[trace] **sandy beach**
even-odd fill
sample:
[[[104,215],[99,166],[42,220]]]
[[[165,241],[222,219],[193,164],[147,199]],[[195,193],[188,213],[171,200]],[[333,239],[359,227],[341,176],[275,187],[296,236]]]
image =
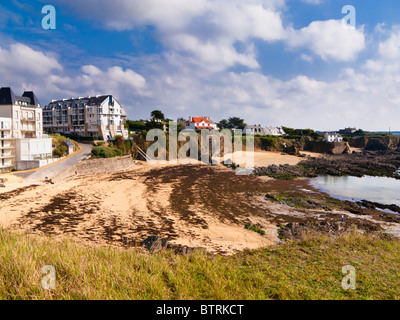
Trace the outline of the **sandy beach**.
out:
[[[287,164],[292,165],[296,165],[305,159],[300,157],[289,155],[284,155],[280,152],[259,151],[249,152],[244,151],[242,152],[235,152],[232,154],[226,154],[225,157],[221,157],[221,163],[225,159],[232,159],[233,162],[240,165],[245,165],[247,160],[245,159],[254,159],[254,166],[258,167],[274,165],[283,165]],[[323,154],[308,152],[300,152],[303,154],[308,155],[314,157],[321,157]]]
[[[171,175],[176,170],[192,166],[161,166],[157,169],[153,166],[143,165],[122,173],[94,175],[75,179],[54,185],[46,184],[35,186],[27,186],[20,182],[20,188],[16,188],[19,183],[11,178],[8,188],[1,190],[0,223],[2,227],[51,237],[60,240],[68,237],[86,245],[121,245],[126,242],[136,244],[152,235],[156,235],[167,238],[173,243],[195,247],[202,247],[211,252],[231,253],[248,248],[254,249],[276,243],[277,239],[275,227],[261,217],[248,218],[252,223],[261,222],[268,234],[263,237],[244,228],[245,217],[240,216],[227,219],[225,214],[220,215],[203,204],[191,204],[191,199],[183,196],[179,203],[188,203],[177,211],[174,196],[180,193],[201,197],[204,186],[181,185]],[[167,170],[166,181],[159,181],[153,170]],[[209,169],[205,166],[196,166],[197,169]],[[226,169],[229,175],[234,174]]]
[[[334,225],[343,212],[327,212],[322,209],[309,210],[276,204],[263,198],[265,194],[279,192],[298,194],[316,193],[305,180],[281,181],[266,177],[246,176],[237,176],[234,171],[223,166],[191,165],[150,165],[143,161],[130,169],[112,173],[83,176],[53,184],[29,185],[20,178],[7,174],[0,177],[8,179],[6,187],[0,189],[0,226],[16,231],[50,237],[58,241],[69,239],[87,246],[107,246],[129,247],[137,246],[149,236],[158,236],[174,244],[184,245],[193,248],[201,247],[212,253],[225,254],[232,254],[245,249],[255,249],[279,243],[278,232],[278,225],[296,221],[325,220],[332,220]],[[304,158],[265,152],[255,153],[256,165],[285,164],[296,164]],[[246,229],[244,225],[253,225],[264,231],[265,235]],[[354,217],[354,222],[362,220],[368,222],[369,217]],[[236,156],[235,161],[241,160]]]
[[[200,197],[209,189],[197,172],[184,172],[182,176],[172,177],[177,170],[188,166],[151,165],[144,163],[123,173],[101,174],[78,178],[52,185],[43,182],[31,186],[21,178],[8,173],[0,177],[6,179],[5,188],[0,188],[0,226],[30,233],[40,234],[61,240],[70,236],[76,241],[90,245],[119,245],[124,242],[136,243],[144,240],[147,236],[156,235],[167,237],[171,242],[192,247],[204,247],[213,252],[231,253],[248,248],[253,249],[273,244],[278,242],[276,227],[261,215],[252,216],[247,212],[242,212],[232,220],[229,212],[221,213],[215,208],[208,208]],[[286,164],[295,164],[303,159],[271,152],[255,152],[255,165]],[[266,232],[265,237],[244,228],[245,222],[261,224]],[[188,203],[177,211],[174,197],[180,192],[186,193],[189,199],[182,195],[181,203]],[[229,194],[226,199],[215,199],[213,205],[222,209],[225,202],[229,203]],[[153,173],[158,170],[169,175],[168,181],[159,181],[159,177]],[[235,178],[233,171],[220,167],[230,178]],[[236,153],[233,157],[235,162],[240,163],[240,155]],[[196,165],[201,170],[210,170],[205,165]],[[218,188],[218,181],[213,182]],[[184,186],[179,184],[185,180]],[[200,179],[200,183],[195,180]]]

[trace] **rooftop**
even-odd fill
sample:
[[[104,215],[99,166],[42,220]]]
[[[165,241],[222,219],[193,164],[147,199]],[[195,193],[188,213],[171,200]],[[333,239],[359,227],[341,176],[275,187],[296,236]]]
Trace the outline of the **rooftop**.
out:
[[[1,87],[0,90],[0,105],[15,105],[19,103],[17,102],[23,102],[27,104],[27,106],[32,107],[40,107],[40,105],[39,101],[33,91],[25,91],[22,96],[16,96],[10,87]]]
[[[73,104],[73,103],[78,101],[82,101],[87,105],[94,106],[99,105],[105,101],[107,99],[113,98],[112,97],[112,95],[96,95],[98,96],[90,97],[92,96],[87,97],[71,98],[68,99],[54,100],[47,106],[45,108],[49,106],[53,106],[60,103],[61,104]]]

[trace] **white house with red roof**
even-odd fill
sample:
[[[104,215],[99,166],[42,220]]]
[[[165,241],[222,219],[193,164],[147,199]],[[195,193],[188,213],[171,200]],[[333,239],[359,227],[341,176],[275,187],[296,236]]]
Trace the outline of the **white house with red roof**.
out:
[[[218,128],[216,124],[209,118],[211,117],[189,117],[189,119],[190,120],[186,121],[186,129],[191,129],[196,130],[207,129],[211,130],[213,129],[217,130]]]

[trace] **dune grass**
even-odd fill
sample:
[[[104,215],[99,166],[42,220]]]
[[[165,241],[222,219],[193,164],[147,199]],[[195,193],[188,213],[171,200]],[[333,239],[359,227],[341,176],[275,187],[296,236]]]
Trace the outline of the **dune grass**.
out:
[[[181,256],[168,251],[151,255],[134,249],[96,248],[88,248],[69,241],[61,243],[48,239],[14,233],[0,229],[0,299],[76,299],[83,300],[104,299],[165,300],[175,299],[184,300],[191,299],[206,300],[210,299],[229,300],[288,299],[292,300],[313,299],[400,299],[400,242],[386,239],[376,236],[356,233],[348,234],[335,238],[317,235],[308,235],[302,240],[291,241],[284,245],[253,251],[248,250],[239,254],[228,257],[208,255],[200,252],[189,256]],[[356,270],[356,290],[346,290],[342,288],[341,283],[343,278],[342,269],[346,265],[352,265]],[[42,289],[42,268],[46,265],[52,265],[56,271],[56,288],[52,290]]]

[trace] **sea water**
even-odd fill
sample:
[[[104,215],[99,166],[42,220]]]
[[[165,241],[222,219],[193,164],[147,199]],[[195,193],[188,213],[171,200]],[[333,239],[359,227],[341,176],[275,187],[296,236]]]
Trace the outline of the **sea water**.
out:
[[[320,176],[310,180],[313,186],[329,194],[333,197],[344,200],[349,200],[354,201],[365,200],[389,205],[394,204],[400,207],[400,180],[392,178],[365,176],[361,178],[349,176],[342,176],[338,177],[334,176]]]

